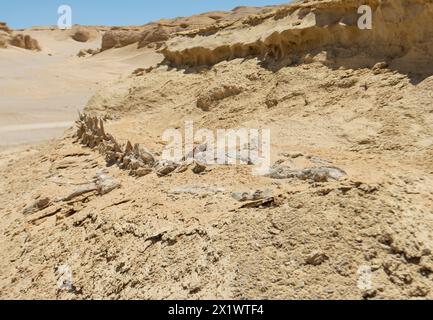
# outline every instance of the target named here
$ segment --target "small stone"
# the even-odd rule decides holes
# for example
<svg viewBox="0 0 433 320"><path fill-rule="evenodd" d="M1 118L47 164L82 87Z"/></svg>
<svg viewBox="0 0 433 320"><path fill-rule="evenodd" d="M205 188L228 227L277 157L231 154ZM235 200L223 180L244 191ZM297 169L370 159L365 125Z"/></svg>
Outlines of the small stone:
<svg viewBox="0 0 433 320"><path fill-rule="evenodd" d="M362 292L363 299L369 299L374 298L377 294L377 290L373 289L369 289L371 290L366 290Z"/></svg>
<svg viewBox="0 0 433 320"><path fill-rule="evenodd" d="M418 285L413 289L412 289L409 291L409 295L412 297L418 297L420 298L425 297L430 293L430 289L428 287L420 285Z"/></svg>
<svg viewBox="0 0 433 320"><path fill-rule="evenodd" d="M275 207L280 205L280 202L275 200L277 199L274 197L268 197L270 198L265 198L260 200L256 200L251 202L248 202L244 204L240 207L241 209L252 208L266 208Z"/></svg>
<svg viewBox="0 0 433 320"><path fill-rule="evenodd" d="M299 158L304 156L303 153L299 152L294 152L296 153L291 153L290 152L289 157L293 159Z"/></svg>
<svg viewBox="0 0 433 320"><path fill-rule="evenodd" d="M152 169L148 168L140 168L135 171L136 176L141 177L145 176L151 173L152 171Z"/></svg>
<svg viewBox="0 0 433 320"><path fill-rule="evenodd" d="M145 70L144 68L138 68L134 70L132 74L138 76L140 76L144 74Z"/></svg>
<svg viewBox="0 0 433 320"><path fill-rule="evenodd" d="M188 160L183 161L178 167L175 171L177 173L183 173L187 171L193 163L194 161L190 159L186 159Z"/></svg>
<svg viewBox="0 0 433 320"><path fill-rule="evenodd" d="M172 161L162 161L157 165L156 170L157 175L161 177L164 176L165 176L171 173L175 170L177 169L178 165Z"/></svg>
<svg viewBox="0 0 433 320"><path fill-rule="evenodd" d="M23 214L27 215L30 214L40 211L48 207L50 204L51 203L49 198L43 198L36 201L36 202L29 206L24 210Z"/></svg>
<svg viewBox="0 0 433 320"><path fill-rule="evenodd" d="M193 166L192 170L195 174L199 174L205 171L206 170L206 166L198 162L194 162L194 168Z"/></svg>
<svg viewBox="0 0 433 320"><path fill-rule="evenodd" d="M154 164L155 160L154 156L148 151L144 148L140 147L140 146L137 142L133 147L133 153L136 158L143 161L145 164L152 165Z"/></svg>
<svg viewBox="0 0 433 320"><path fill-rule="evenodd" d="M127 155L133 152L134 149L130 141L128 140L125 147L125 151L124 154Z"/></svg>
<svg viewBox="0 0 433 320"><path fill-rule="evenodd" d="M306 54L303 58L303 63L308 64L310 64L314 62L314 57L310 54Z"/></svg>
<svg viewBox="0 0 433 320"><path fill-rule="evenodd" d="M384 70L388 68L388 64L385 62L378 62L380 63L376 63L372 69L374 74L377 75L381 73L383 73Z"/></svg>
<svg viewBox="0 0 433 320"><path fill-rule="evenodd" d="M84 50L80 50L77 55L77 57L84 57L88 55L88 53Z"/></svg>
<svg viewBox="0 0 433 320"><path fill-rule="evenodd" d="M313 251L311 254L306 257L305 262L307 264L315 266L321 265L323 263L330 258L324 253L320 251Z"/></svg>
<svg viewBox="0 0 433 320"><path fill-rule="evenodd" d="M251 199L249 199L250 193L248 192L236 192L232 193L232 198L233 198L238 201L246 201Z"/></svg>
<svg viewBox="0 0 433 320"><path fill-rule="evenodd" d="M375 64L373 68L374 69L384 69L388 68L388 63L386 62L379 62Z"/></svg>
<svg viewBox="0 0 433 320"><path fill-rule="evenodd" d="M272 197L273 192L271 191L273 190L267 190L263 191L261 190L257 190L253 192L234 192L232 193L232 197L236 200L241 202L248 201L260 200L266 198Z"/></svg>

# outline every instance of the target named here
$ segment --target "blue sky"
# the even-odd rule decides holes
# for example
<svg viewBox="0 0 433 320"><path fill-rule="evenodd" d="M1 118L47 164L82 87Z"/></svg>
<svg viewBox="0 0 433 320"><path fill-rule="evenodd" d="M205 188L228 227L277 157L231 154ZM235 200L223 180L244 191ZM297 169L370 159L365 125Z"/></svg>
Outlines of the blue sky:
<svg viewBox="0 0 433 320"><path fill-rule="evenodd" d="M278 4L290 2L282 0L152 0L154 1L146 0L9 0L11 1L0 0L0 21L5 21L11 28L25 28L33 26L50 25L56 25L59 16L56 11L60 5L66 4L72 7L72 23L84 25L140 25L145 23L163 18L171 18L181 16L187 16L198 13L217 10L229 10L238 6L261 6Z"/></svg>

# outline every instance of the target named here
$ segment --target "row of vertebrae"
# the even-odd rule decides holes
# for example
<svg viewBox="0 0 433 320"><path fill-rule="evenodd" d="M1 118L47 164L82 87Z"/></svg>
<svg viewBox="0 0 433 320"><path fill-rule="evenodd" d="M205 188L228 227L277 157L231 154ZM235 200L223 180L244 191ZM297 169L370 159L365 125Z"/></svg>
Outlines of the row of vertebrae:
<svg viewBox="0 0 433 320"><path fill-rule="evenodd" d="M129 140L125 144L121 144L110 134L105 132L104 123L103 119L86 115L80 113L77 123L77 140L84 145L92 148L97 148L102 155L104 155L108 166L117 165L122 169L130 171L131 175L140 177L149 174L154 171L159 176L165 176L174 172L179 173L185 172L190 166L194 173L199 174L205 171L206 166L192 160L193 155L175 162L163 159L157 160L153 154L143 148L138 144L132 144Z"/></svg>
<svg viewBox="0 0 433 320"><path fill-rule="evenodd" d="M126 170L130 170L131 175L142 176L149 174L156 163L155 157L151 153L144 149L138 144L133 145L129 140L123 145L118 142L111 134L105 132L104 123L103 119L86 115L80 113L77 123L77 137L79 142L91 148L96 148L104 155L108 166L117 165L121 168Z"/></svg>

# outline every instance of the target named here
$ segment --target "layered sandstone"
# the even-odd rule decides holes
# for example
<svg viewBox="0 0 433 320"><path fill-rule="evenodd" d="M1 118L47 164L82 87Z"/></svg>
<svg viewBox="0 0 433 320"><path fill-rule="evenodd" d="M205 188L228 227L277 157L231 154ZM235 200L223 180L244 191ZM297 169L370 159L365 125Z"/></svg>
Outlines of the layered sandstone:
<svg viewBox="0 0 433 320"><path fill-rule="evenodd" d="M102 42L102 50L107 50L111 48L121 47L138 42L139 49L154 43L158 47L165 41L179 33L184 34L193 35L198 33L203 34L209 34L215 32L220 29L234 24L247 16L269 11L272 8L246 7L238 7L229 12L213 12L187 17L183 17L172 19L164 19L140 27L120 28L115 28L105 33Z"/></svg>
<svg viewBox="0 0 433 320"><path fill-rule="evenodd" d="M364 1L354 0L333 0L331 1L306 1L276 9L272 13L244 19L244 27L233 29L225 28L209 36L197 36L186 41L181 37L177 37L167 42L166 48L162 51L167 61L176 66L189 66L212 65L222 61L236 58L257 57L264 59L279 59L322 52L326 52L326 59L331 60L340 57L348 57L362 53L368 56L384 59L410 58L416 55L426 60L433 55L433 22L431 18L433 14L433 3L429 1L412 0L408 1L398 0L387 0L383 1L373 0ZM369 5L373 13L373 26L371 30L358 28L358 8L362 5Z"/></svg>

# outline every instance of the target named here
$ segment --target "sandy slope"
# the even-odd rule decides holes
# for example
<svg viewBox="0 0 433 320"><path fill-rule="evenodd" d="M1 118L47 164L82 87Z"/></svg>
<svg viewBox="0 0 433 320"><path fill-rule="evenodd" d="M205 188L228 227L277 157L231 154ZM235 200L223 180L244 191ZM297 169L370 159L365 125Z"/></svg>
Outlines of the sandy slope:
<svg viewBox="0 0 433 320"><path fill-rule="evenodd" d="M57 30L30 30L25 32L38 40L42 48L42 52L34 52L14 47L0 50L0 118L1 146L9 146L23 143L38 142L61 136L65 128L71 125L77 114L77 110L81 110L92 95L98 88L122 75L129 74L138 66L150 66L159 60L158 55L147 49L137 50L131 47L104 53L97 57L77 58L78 50L100 47L101 35L88 43L82 43L72 40L67 33Z"/></svg>

